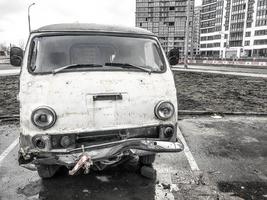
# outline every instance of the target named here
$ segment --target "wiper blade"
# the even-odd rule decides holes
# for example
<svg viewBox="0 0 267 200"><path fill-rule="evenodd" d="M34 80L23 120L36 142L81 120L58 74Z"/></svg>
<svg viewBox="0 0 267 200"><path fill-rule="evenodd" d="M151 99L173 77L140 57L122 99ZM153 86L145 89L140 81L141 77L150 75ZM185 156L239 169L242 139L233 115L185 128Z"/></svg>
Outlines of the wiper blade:
<svg viewBox="0 0 267 200"><path fill-rule="evenodd" d="M111 66L125 68L134 68L139 69L143 71L148 72L150 75L152 71L153 70L143 67L134 65L127 63L105 63L105 66Z"/></svg>
<svg viewBox="0 0 267 200"><path fill-rule="evenodd" d="M103 65L97 64L69 64L71 65L67 65L53 70L52 73L55 74L66 69L77 67L103 67Z"/></svg>

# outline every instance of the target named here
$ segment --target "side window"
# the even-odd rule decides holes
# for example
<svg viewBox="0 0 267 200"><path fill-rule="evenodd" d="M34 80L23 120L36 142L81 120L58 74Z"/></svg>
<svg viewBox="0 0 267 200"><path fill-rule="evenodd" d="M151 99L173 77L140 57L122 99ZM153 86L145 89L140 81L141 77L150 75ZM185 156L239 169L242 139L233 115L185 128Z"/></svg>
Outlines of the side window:
<svg viewBox="0 0 267 200"><path fill-rule="evenodd" d="M37 39L36 41L35 39L32 44L32 46L30 54L30 69L31 71L35 71L36 67L37 50L38 43Z"/></svg>
<svg viewBox="0 0 267 200"><path fill-rule="evenodd" d="M159 55L158 49L156 44L154 43L149 42L147 43L146 43L144 47L145 47L146 63L147 66L151 67L155 70L160 71L162 67L163 64Z"/></svg>
<svg viewBox="0 0 267 200"><path fill-rule="evenodd" d="M159 54L160 49L159 49L158 45L154 44L153 45L153 49L155 62L156 62L160 69L161 70L164 64L162 63L162 59Z"/></svg>

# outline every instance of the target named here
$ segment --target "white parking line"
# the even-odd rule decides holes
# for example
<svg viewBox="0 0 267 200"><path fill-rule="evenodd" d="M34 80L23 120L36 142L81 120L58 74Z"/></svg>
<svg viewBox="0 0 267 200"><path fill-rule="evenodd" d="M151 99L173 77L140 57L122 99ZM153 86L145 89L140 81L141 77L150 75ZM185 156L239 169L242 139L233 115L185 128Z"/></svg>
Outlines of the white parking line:
<svg viewBox="0 0 267 200"><path fill-rule="evenodd" d="M9 153L15 148L19 141L19 138L16 139L16 140L12 142L8 148L6 149L5 150L0 156L0 167L2 163L2 162Z"/></svg>
<svg viewBox="0 0 267 200"><path fill-rule="evenodd" d="M200 170L190 150L180 130L178 126L177 131L177 135L178 137L184 145L184 149L183 151L188 161L192 171L198 171Z"/></svg>
<svg viewBox="0 0 267 200"><path fill-rule="evenodd" d="M172 182L171 175L177 171L177 170L166 168L160 165L154 165L155 168L157 172L157 180L161 183L166 183L172 185ZM198 171L200 170L184 138L178 126L177 132L177 136L181 141L184 145L184 151L183 151L189 163L190 167L192 171ZM169 190L165 190L160 184L156 184L155 189L155 200L173 200L175 199L173 193Z"/></svg>

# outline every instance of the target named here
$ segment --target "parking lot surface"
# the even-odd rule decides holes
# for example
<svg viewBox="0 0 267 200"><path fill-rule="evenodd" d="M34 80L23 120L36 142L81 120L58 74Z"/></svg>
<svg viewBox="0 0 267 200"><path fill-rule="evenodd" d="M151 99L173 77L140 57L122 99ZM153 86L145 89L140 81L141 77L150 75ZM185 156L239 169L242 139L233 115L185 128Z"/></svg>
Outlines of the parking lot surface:
<svg viewBox="0 0 267 200"><path fill-rule="evenodd" d="M206 116L204 117L182 117L179 123L182 134L177 136L184 138L188 148L187 152L172 154L161 154L157 156L154 166L157 172L157 177L154 179L149 179L140 175L138 167L132 166L130 169L127 164L100 172L92 172L87 175L82 174L71 177L66 175L66 171L62 170L54 179L41 180L35 171L30 171L18 166L17 159L18 146L16 145L0 163L0 200L13 199L132 199L130 200L152 199L266 199L267 191L267 164L266 160L267 152L267 143L266 128L267 118L261 117L222 117ZM0 156L19 135L18 123L3 123L0 127ZM192 161L199 169L192 169ZM188 153L192 153L192 158Z"/></svg>
<svg viewBox="0 0 267 200"><path fill-rule="evenodd" d="M184 119L180 124L181 130L199 166L199 168L204 170L210 179L217 187L220 192L227 193L231 195L245 199L267 199L267 159L266 161L267 153L267 125L267 119L264 117L226 117L219 119L215 119L211 117L202 117L198 118ZM219 116L213 116L216 118Z"/></svg>

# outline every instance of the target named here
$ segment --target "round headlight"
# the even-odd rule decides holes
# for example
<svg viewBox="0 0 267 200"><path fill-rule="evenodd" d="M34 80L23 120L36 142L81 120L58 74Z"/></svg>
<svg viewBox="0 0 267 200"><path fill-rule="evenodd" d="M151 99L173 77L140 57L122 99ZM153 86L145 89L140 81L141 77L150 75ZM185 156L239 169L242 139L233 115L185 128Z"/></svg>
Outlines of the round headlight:
<svg viewBox="0 0 267 200"><path fill-rule="evenodd" d="M158 118L162 120L166 120L172 117L174 113L174 107L172 103L167 101L162 101L158 103L155 108L155 114L157 117Z"/></svg>
<svg viewBox="0 0 267 200"><path fill-rule="evenodd" d="M47 107L40 107L36 109L35 109L32 114L31 119L33 124L37 127L41 129L47 129L51 127L55 124L56 120L56 115L55 111L51 108Z"/></svg>

